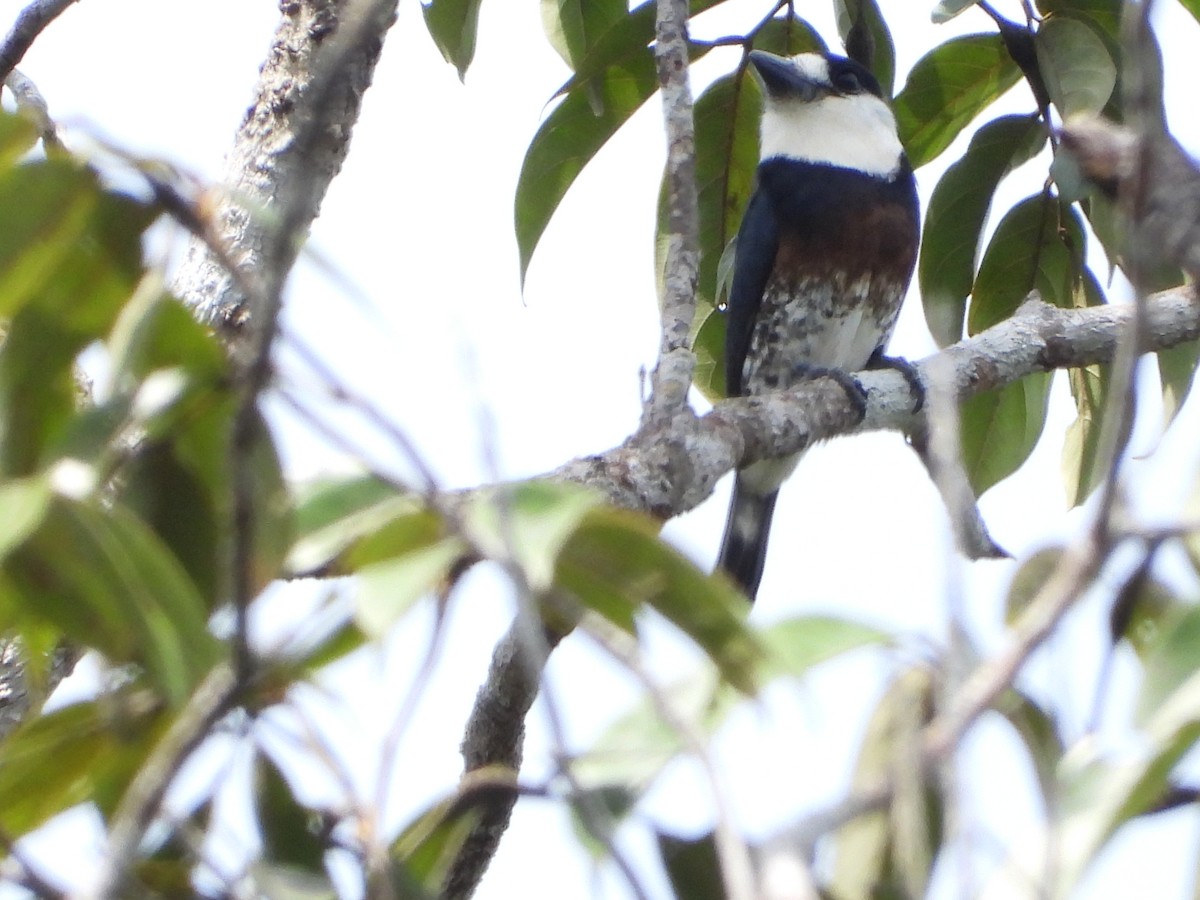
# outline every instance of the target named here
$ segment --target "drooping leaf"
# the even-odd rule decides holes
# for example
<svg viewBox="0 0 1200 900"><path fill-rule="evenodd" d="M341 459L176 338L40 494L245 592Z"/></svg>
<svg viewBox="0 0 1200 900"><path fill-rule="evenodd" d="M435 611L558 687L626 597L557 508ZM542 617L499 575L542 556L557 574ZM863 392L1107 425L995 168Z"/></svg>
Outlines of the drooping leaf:
<svg viewBox="0 0 1200 900"><path fill-rule="evenodd" d="M1138 716L1142 723L1148 722L1166 705L1170 697L1193 678L1200 669L1200 608L1192 607L1173 620L1160 636L1145 662L1145 674L1139 699Z"/></svg>
<svg viewBox="0 0 1200 900"><path fill-rule="evenodd" d="M696 358L696 365L693 377L693 384L699 390L713 403L726 395L724 365L724 341L726 331L724 313L714 308L702 319L698 319L698 325L692 338L691 345Z"/></svg>
<svg viewBox="0 0 1200 900"><path fill-rule="evenodd" d="M648 49L613 64L589 81L587 91L582 84L572 88L545 120L531 142L522 165L515 196L515 224L523 283L535 247L567 190L583 168L618 129L655 92L658 83L653 59ZM597 92L602 109L598 115L588 95L589 90Z"/></svg>
<svg viewBox="0 0 1200 900"><path fill-rule="evenodd" d="M412 608L413 604L445 581L457 561L463 557L466 549L462 540L451 535L428 545L415 547L400 555L364 566L359 571L359 583L355 598L355 621L365 634L374 638L381 637Z"/></svg>
<svg viewBox="0 0 1200 900"><path fill-rule="evenodd" d="M433 805L409 823L391 845L389 855L392 862L393 878L402 891L401 896L422 900L438 896L442 889L446 875L468 836L486 810L487 797L477 791L475 795L450 797Z"/></svg>
<svg viewBox="0 0 1200 900"><path fill-rule="evenodd" d="M1191 341L1158 351L1155 355L1157 362L1163 397L1163 429L1169 428L1190 394L1200 360L1200 342Z"/></svg>
<svg viewBox="0 0 1200 900"><path fill-rule="evenodd" d="M634 614L644 605L650 605L700 645L719 668L723 677L740 690L750 692L755 689L755 667L763 650L745 623L746 603L732 584L720 577L710 577L658 537L658 524L644 516L602 506L589 512L562 549L555 575L556 584L570 591L583 604L624 628L631 628Z"/></svg>
<svg viewBox="0 0 1200 900"><path fill-rule="evenodd" d="M658 830L655 836L660 857L666 871L669 882L677 900L725 900L726 896L714 836L711 832L692 839L675 836Z"/></svg>
<svg viewBox="0 0 1200 900"><path fill-rule="evenodd" d="M936 24L944 24L957 16L962 12L976 4L979 0L939 0L931 14L931 20Z"/></svg>
<svg viewBox="0 0 1200 900"><path fill-rule="evenodd" d="M974 284L968 317L968 332L973 335L1011 316L1031 292L1037 290L1042 300L1056 306L1067 308L1074 306L1082 274L1086 248L1086 239L1079 216L1073 208L1064 209L1053 196L1036 194L1018 203L1002 219L987 247Z"/></svg>
<svg viewBox="0 0 1200 900"><path fill-rule="evenodd" d="M155 697L144 690L77 704L29 719L0 744L0 828L13 839L27 833L57 814L79 804L92 800L106 817L115 809L125 790L169 720Z"/></svg>
<svg viewBox="0 0 1200 900"><path fill-rule="evenodd" d="M475 54L478 20L481 0L431 0L422 7L426 27L445 60L455 66L462 80Z"/></svg>
<svg viewBox="0 0 1200 900"><path fill-rule="evenodd" d="M1056 777L1065 749L1053 717L1028 695L1015 688L1010 688L1001 695L995 706L996 712L1006 719L1026 748L1038 779L1044 801L1049 808L1055 801Z"/></svg>
<svg viewBox="0 0 1200 900"><path fill-rule="evenodd" d="M100 508L90 503L55 498L34 534L6 557L1 568L6 584L3 600L11 619L51 622L81 644L99 649L111 662L138 662L173 704L181 704L221 655L222 647L207 629L207 605L172 554L142 522L118 504Z"/></svg>
<svg viewBox="0 0 1200 900"><path fill-rule="evenodd" d="M1035 42L1040 71L1051 99L1063 119L1083 113L1098 114L1106 105L1117 82L1117 67L1104 42L1083 22L1063 16L1047 18L1036 31Z"/></svg>
<svg viewBox="0 0 1200 900"><path fill-rule="evenodd" d="M967 300L975 278L975 262L983 229L996 188L1005 175L1037 154L1046 142L1046 130L1035 115L999 117L980 128L973 137L964 156L947 170L933 191L925 219L918 269L918 279L927 325L940 346L947 346L961 340Z"/></svg>
<svg viewBox="0 0 1200 900"><path fill-rule="evenodd" d="M255 756L255 791L257 818L263 844L264 860L270 864L296 868L302 872L324 875L324 854L329 847L327 839L322 836L323 825L318 814L300 803L288 782L272 760L261 753Z"/></svg>
<svg viewBox="0 0 1200 900"><path fill-rule="evenodd" d="M4 112L0 114L0 169L10 167L34 147L38 139L38 128L30 119L23 115Z"/></svg>
<svg viewBox="0 0 1200 900"><path fill-rule="evenodd" d="M960 412L960 438L963 463L976 497L1014 472L1028 457L1041 435L1045 422L1050 384L1050 377L1044 373L1035 373L1001 389L974 395L963 403Z"/></svg>
<svg viewBox="0 0 1200 900"><path fill-rule="evenodd" d="M820 663L863 647L887 645L896 637L884 631L849 619L814 615L802 615L777 622L763 629L760 634L766 649L764 664L764 680L784 675L800 677Z"/></svg>
<svg viewBox="0 0 1200 900"><path fill-rule="evenodd" d="M287 569L295 574L331 570L348 574L353 567L403 552L410 547L428 543L443 534L439 516L426 509L418 496L371 474L316 482L302 487L297 500L296 522L297 537L286 563ZM369 546L354 550L361 542Z"/></svg>
<svg viewBox="0 0 1200 900"><path fill-rule="evenodd" d="M911 71L904 87L896 98L894 108L902 140L913 167L917 168L937 157L978 114L1017 82L1021 71L1008 55L999 36L994 33L953 38L941 44L918 61Z"/></svg>
<svg viewBox="0 0 1200 900"><path fill-rule="evenodd" d="M1104 419L1104 413L1107 408L1111 375L1111 366L1104 364L1069 370L1068 376L1077 412L1076 418L1068 428L1063 446L1063 469L1068 501L1072 507L1081 504L1103 480L1112 461L1101 453ZM1098 306L1105 302L1104 294L1089 270L1084 270L1079 293L1079 303L1083 306Z"/></svg>
<svg viewBox="0 0 1200 900"><path fill-rule="evenodd" d="M1080 18L1085 17L1095 22L1108 34L1114 37L1119 36L1121 18L1124 0L1039 0L1036 4L1039 13L1044 17L1066 16Z"/></svg>
<svg viewBox="0 0 1200 900"><path fill-rule="evenodd" d="M541 0L542 21L548 40L572 71L592 52L601 38L628 14L627 0Z"/></svg>
<svg viewBox="0 0 1200 900"><path fill-rule="evenodd" d="M1025 612L1056 570L1064 554L1063 548L1058 545L1053 545L1037 551L1025 559L1014 574L1007 593L1005 604L1005 623L1010 626L1014 625Z"/></svg>
<svg viewBox="0 0 1200 900"><path fill-rule="evenodd" d="M888 896L924 896L932 858L941 843L940 801L934 794L919 762L922 731L932 712L934 683L930 672L921 666L902 671L891 683L874 711L856 759L853 785L861 790L888 780L894 787L891 807L856 817L836 832L834 867L827 886L836 896L857 897Z"/></svg>
<svg viewBox="0 0 1200 900"><path fill-rule="evenodd" d="M895 68L895 46L886 21L882 15L875 0L834 0L834 8L839 34L847 50L847 54L868 68L879 82L885 97L891 97L894 92Z"/></svg>

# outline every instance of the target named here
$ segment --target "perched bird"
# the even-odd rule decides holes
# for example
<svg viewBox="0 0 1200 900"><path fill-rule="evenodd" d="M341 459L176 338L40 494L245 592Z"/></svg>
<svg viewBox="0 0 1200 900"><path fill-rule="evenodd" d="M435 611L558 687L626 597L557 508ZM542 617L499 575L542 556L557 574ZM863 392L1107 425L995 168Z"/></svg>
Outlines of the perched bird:
<svg viewBox="0 0 1200 900"><path fill-rule="evenodd" d="M914 267L919 239L919 210L914 178L898 137L896 121L875 78L862 65L840 56L808 53L789 59L754 50L749 57L765 91L757 183L739 231L726 322L725 367L728 397L756 395L787 389L814 375L849 372L886 363L882 352L893 330ZM799 455L755 463L738 471L718 563L753 600L762 576L771 519L779 487L799 462Z"/></svg>

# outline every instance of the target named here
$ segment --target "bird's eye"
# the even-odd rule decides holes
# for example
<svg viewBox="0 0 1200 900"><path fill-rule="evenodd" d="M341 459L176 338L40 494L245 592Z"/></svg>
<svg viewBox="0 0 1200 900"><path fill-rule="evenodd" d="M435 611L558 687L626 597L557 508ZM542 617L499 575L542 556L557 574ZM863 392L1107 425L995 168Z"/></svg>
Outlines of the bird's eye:
<svg viewBox="0 0 1200 900"><path fill-rule="evenodd" d="M852 70L847 69L840 72L835 75L833 81L835 86L839 92L846 93L857 93L863 90L863 85L858 75Z"/></svg>

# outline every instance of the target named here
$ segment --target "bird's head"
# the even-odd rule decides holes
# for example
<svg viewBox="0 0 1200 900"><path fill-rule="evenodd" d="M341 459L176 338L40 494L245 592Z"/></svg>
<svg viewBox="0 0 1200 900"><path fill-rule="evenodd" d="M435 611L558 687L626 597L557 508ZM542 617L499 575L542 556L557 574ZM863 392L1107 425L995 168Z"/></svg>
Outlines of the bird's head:
<svg viewBox="0 0 1200 900"><path fill-rule="evenodd" d="M762 159L782 157L858 170L875 176L886 177L898 171L903 155L894 115L883 98L879 83L864 66L844 57L808 52L788 59L757 50L750 53L750 60L764 88L765 105L762 122Z"/></svg>

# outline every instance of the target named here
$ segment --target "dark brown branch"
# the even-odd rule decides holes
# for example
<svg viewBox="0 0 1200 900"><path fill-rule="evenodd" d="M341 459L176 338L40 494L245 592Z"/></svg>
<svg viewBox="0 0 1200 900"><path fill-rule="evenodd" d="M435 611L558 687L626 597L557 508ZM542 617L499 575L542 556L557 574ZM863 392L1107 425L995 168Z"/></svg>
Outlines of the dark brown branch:
<svg viewBox="0 0 1200 900"><path fill-rule="evenodd" d="M9 32L0 46L0 82L5 81L22 59L40 33L56 18L77 0L36 0L23 9Z"/></svg>

